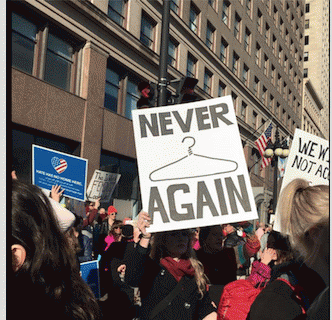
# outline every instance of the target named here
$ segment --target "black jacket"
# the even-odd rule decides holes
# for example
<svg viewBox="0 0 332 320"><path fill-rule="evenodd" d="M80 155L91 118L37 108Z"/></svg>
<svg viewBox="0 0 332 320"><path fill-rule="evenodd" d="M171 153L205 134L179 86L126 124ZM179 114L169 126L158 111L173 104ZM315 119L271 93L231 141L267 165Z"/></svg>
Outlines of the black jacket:
<svg viewBox="0 0 332 320"><path fill-rule="evenodd" d="M177 285L177 281L165 268L148 257L148 250L138 245L131 256L126 258L126 263L127 267L125 277L127 283L132 286L138 286L140 289L142 303L140 320L151 319L150 314L154 307L168 295ZM211 299L207 293L201 300L194 277L185 277L183 280L181 291L175 298L172 303L160 312L154 319L179 319L183 320L202 319L215 310L211 303Z"/></svg>

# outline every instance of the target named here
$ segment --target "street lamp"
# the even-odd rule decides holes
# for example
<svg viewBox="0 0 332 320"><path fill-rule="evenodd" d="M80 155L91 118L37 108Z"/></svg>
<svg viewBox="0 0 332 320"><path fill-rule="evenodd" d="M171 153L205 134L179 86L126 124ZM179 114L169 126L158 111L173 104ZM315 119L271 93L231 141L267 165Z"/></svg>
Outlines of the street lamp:
<svg viewBox="0 0 332 320"><path fill-rule="evenodd" d="M286 140L285 140L281 143L280 143L278 127L277 127L275 135L275 142L273 145L270 139L267 146L263 154L265 158L271 158L271 166L274 167L273 191L273 214L275 214L277 201L277 189L278 167L278 158L284 158L288 157L289 153L288 145L287 144ZM270 217L268 217L268 222L270 219Z"/></svg>

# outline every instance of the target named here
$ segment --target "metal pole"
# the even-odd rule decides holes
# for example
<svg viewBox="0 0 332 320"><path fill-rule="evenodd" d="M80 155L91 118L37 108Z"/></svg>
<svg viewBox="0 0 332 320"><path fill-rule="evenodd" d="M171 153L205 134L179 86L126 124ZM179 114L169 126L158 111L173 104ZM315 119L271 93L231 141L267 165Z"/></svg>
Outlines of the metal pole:
<svg viewBox="0 0 332 320"><path fill-rule="evenodd" d="M160 88L158 100L158 106L166 106L167 78L168 54L169 37L169 33L170 11L170 0L164 0L163 3L162 26L161 40L160 49L160 54L159 75L159 79L158 83Z"/></svg>
<svg viewBox="0 0 332 320"><path fill-rule="evenodd" d="M278 156L274 156L274 160L273 158L274 164L274 177L273 182L274 180L273 189L273 213L274 215L276 211L277 201L277 186L278 180L277 182L278 174Z"/></svg>

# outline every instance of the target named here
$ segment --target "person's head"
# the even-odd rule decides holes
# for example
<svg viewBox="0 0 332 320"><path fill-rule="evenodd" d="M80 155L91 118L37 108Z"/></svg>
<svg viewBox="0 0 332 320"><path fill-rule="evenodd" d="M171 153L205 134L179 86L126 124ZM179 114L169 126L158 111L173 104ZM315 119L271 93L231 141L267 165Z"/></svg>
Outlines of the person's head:
<svg viewBox="0 0 332 320"><path fill-rule="evenodd" d="M123 224L121 220L115 220L112 226L111 225L110 234L113 235L115 237L120 237L122 233Z"/></svg>
<svg viewBox="0 0 332 320"><path fill-rule="evenodd" d="M108 209L107 213L109 221L110 220L115 221L117 216L117 209L113 206L109 206Z"/></svg>
<svg viewBox="0 0 332 320"><path fill-rule="evenodd" d="M99 214L100 214L104 215L106 212L105 208L100 208L99 210Z"/></svg>
<svg viewBox="0 0 332 320"><path fill-rule="evenodd" d="M212 253L217 252L222 250L222 243L223 237L222 232L222 228L219 224L214 226L202 227L200 231L199 243L205 252Z"/></svg>
<svg viewBox="0 0 332 320"><path fill-rule="evenodd" d="M295 179L288 184L283 190L279 198L278 210L280 217L280 222L284 233L289 234L292 246L308 261L313 260L317 254L323 255L328 258L329 254L329 185L320 185L310 186L306 180L300 179Z"/></svg>
<svg viewBox="0 0 332 320"><path fill-rule="evenodd" d="M208 280L204 272L203 266L196 258L194 250L191 245L194 238L194 233L192 229L187 229L183 230L177 230L173 231L161 232L154 234L151 243L151 251L150 255L152 259L158 262L163 258L168 257L183 259L189 259L191 263L195 270L195 278L199 291L201 295L206 291L206 287Z"/></svg>
<svg viewBox="0 0 332 320"><path fill-rule="evenodd" d="M229 234L234 232L235 231L235 227L233 225L229 224L223 224L222 227L222 232L224 237L225 235L225 237Z"/></svg>
<svg viewBox="0 0 332 320"><path fill-rule="evenodd" d="M268 234L267 244L267 248L274 249L276 253L275 265L276 264L280 264L284 262L289 261L294 258L293 251L290 244L289 237L280 233L276 231L271 231L269 235Z"/></svg>
<svg viewBox="0 0 332 320"><path fill-rule="evenodd" d="M92 292L81 277L75 255L65 235L61 230L57 219L47 196L36 186L15 180L12 181L11 236L12 270L13 283L11 285L15 295L21 294L33 304L34 300L38 309L39 298L47 297L48 302L54 301L58 308L63 308L64 312L72 317L79 315L83 318L95 319L98 312L98 306ZM32 302L29 297L33 298Z"/></svg>

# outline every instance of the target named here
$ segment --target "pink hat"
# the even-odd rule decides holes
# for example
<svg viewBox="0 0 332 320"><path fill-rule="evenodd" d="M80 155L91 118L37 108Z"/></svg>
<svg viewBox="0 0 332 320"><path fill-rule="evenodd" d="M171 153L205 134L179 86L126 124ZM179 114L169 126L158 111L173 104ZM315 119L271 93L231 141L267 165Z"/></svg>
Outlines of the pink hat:
<svg viewBox="0 0 332 320"><path fill-rule="evenodd" d="M117 213L117 209L113 206L109 206L108 209L107 214L110 215L112 213Z"/></svg>

